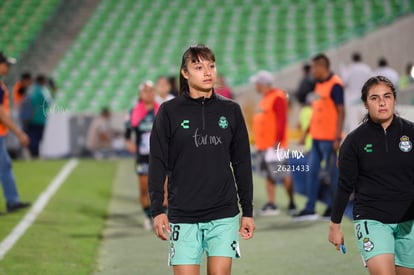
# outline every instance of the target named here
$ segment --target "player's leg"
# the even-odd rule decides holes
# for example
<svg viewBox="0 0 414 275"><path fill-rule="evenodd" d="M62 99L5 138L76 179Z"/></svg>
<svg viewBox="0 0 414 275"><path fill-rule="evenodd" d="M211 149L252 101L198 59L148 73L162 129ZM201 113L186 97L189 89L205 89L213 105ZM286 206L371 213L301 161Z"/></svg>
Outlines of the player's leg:
<svg viewBox="0 0 414 275"><path fill-rule="evenodd" d="M220 219L205 223L204 229L203 247L205 250L208 258L207 263L208 275L224 275L231 274L232 258L240 258L239 237L238 232L240 225L240 218L238 214L237 216L228 218Z"/></svg>
<svg viewBox="0 0 414 275"><path fill-rule="evenodd" d="M355 235L357 242L357 246L365 262L370 274L396 274L395 261L394 259L395 243L394 233L396 225L394 224L384 224L378 221L372 220L358 220L354 222Z"/></svg>
<svg viewBox="0 0 414 275"><path fill-rule="evenodd" d="M169 241L169 265L174 267L173 268L174 275L200 275L200 267L203 250L202 244L203 234L197 223L193 224L177 224L171 223L170 226L172 232L171 233Z"/></svg>
<svg viewBox="0 0 414 275"><path fill-rule="evenodd" d="M371 258L367 261L367 266L368 270L371 275L395 275L396 271L394 259L394 254L380 254L382 255L375 256Z"/></svg>
<svg viewBox="0 0 414 275"><path fill-rule="evenodd" d="M397 275L414 275L414 221L412 220L398 224L396 233L395 250L395 260Z"/></svg>
<svg viewBox="0 0 414 275"><path fill-rule="evenodd" d="M260 210L260 215L266 216L270 216L277 215L279 212L276 206L275 201L276 184L273 179L272 177L272 173L269 169L269 167L265 160L265 151L258 151L257 154L257 167L260 174L261 175L265 177L265 183L266 195L267 201Z"/></svg>
<svg viewBox="0 0 414 275"><path fill-rule="evenodd" d="M231 257L210 257L208 258L207 269L207 274L210 275L230 275L231 273L232 259Z"/></svg>
<svg viewBox="0 0 414 275"><path fill-rule="evenodd" d="M139 193L139 199L141 206L145 209L150 207L149 193L148 190L148 175L141 175L143 174L139 175L138 174Z"/></svg>
<svg viewBox="0 0 414 275"><path fill-rule="evenodd" d="M148 165L147 163L143 163L137 162L136 165L137 182L138 184L139 193L138 198L139 196L139 201L143 209L148 208L149 208L150 204L149 194L148 187Z"/></svg>
<svg viewBox="0 0 414 275"><path fill-rule="evenodd" d="M175 265L173 268L174 275L196 275L200 274L200 265Z"/></svg>
<svg viewBox="0 0 414 275"><path fill-rule="evenodd" d="M410 268L398 266L396 266L396 274L399 275L414 275L414 268Z"/></svg>
<svg viewBox="0 0 414 275"><path fill-rule="evenodd" d="M148 163L140 163L138 162L136 166L136 170L138 177L139 200L141 206L146 217L145 216L144 223L144 227L147 231L152 229L152 218L150 208L150 203L148 185Z"/></svg>

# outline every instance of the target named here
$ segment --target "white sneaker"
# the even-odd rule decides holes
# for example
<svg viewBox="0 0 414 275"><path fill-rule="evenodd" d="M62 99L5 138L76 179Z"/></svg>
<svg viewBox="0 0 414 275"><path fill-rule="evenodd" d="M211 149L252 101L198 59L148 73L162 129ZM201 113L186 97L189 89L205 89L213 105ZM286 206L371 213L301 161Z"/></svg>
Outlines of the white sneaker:
<svg viewBox="0 0 414 275"><path fill-rule="evenodd" d="M260 209L259 214L259 215L264 216L275 216L280 214L280 212L276 205L272 203L267 203Z"/></svg>

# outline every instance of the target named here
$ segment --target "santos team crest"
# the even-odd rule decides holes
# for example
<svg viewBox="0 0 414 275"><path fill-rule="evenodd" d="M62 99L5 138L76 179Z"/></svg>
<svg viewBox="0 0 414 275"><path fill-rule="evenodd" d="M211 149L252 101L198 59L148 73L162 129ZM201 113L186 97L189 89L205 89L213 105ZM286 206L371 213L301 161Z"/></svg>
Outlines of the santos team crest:
<svg viewBox="0 0 414 275"><path fill-rule="evenodd" d="M220 128L225 129L227 128L229 124L226 117L225 116L221 116L219 119L218 124Z"/></svg>
<svg viewBox="0 0 414 275"><path fill-rule="evenodd" d="M410 140L409 141L409 137L404 135L400 139L399 147L402 152L410 152L412 149L412 144Z"/></svg>

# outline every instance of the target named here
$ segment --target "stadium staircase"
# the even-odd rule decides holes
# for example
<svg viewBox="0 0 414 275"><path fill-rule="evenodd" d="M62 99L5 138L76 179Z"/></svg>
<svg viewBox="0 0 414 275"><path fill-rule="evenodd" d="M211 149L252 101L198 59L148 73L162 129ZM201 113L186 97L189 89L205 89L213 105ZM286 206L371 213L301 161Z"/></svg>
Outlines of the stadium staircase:
<svg viewBox="0 0 414 275"><path fill-rule="evenodd" d="M7 1L5 2L21 3L13 7L17 10L6 10L7 14L15 14L19 18L19 22L24 22L26 16L29 15L37 19L30 20L38 23L38 28L32 28L36 31L31 34L21 31L28 38L23 40L16 46L11 46L13 43L8 44L11 49L17 49L8 53L18 58L17 66L13 66L6 81L10 86L19 76L22 71L29 71L35 73L48 73L52 72L64 54L68 49L98 3L98 0L83 0L85 1L69 0L62 1L56 0L25 0L23 1ZM29 13L21 13L21 8ZM16 42L13 39L8 42ZM0 11L5 12L1 7ZM22 30L26 28L22 26ZM29 12L34 10L36 12Z"/></svg>

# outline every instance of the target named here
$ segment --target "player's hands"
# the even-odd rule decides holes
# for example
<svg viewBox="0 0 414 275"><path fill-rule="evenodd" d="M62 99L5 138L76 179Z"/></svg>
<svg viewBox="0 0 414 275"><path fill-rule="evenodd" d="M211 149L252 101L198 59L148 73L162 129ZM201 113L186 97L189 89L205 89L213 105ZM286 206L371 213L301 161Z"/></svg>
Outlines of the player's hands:
<svg viewBox="0 0 414 275"><path fill-rule="evenodd" d="M129 153L134 154L135 154L137 150L136 145L135 143L130 140L127 140L126 142L126 146Z"/></svg>
<svg viewBox="0 0 414 275"><path fill-rule="evenodd" d="M254 221L252 217L242 217L241 219L241 223L239 231L239 235L240 235L242 239L247 240L252 238L255 230L255 226Z"/></svg>
<svg viewBox="0 0 414 275"><path fill-rule="evenodd" d="M328 238L329 242L335 246L337 251L341 250L340 249L341 244L344 244L344 236L342 231L341 230L340 224L333 223L331 220L329 227L329 231Z"/></svg>
<svg viewBox="0 0 414 275"><path fill-rule="evenodd" d="M17 135L17 137L20 143L23 147L27 147L29 144L29 139L27 135L23 132L21 132L21 133Z"/></svg>
<svg viewBox="0 0 414 275"><path fill-rule="evenodd" d="M170 234L171 232L167 215L163 213L158 215L153 219L154 225L154 230L155 234L159 239L164 240L168 240L168 237L166 233Z"/></svg>

